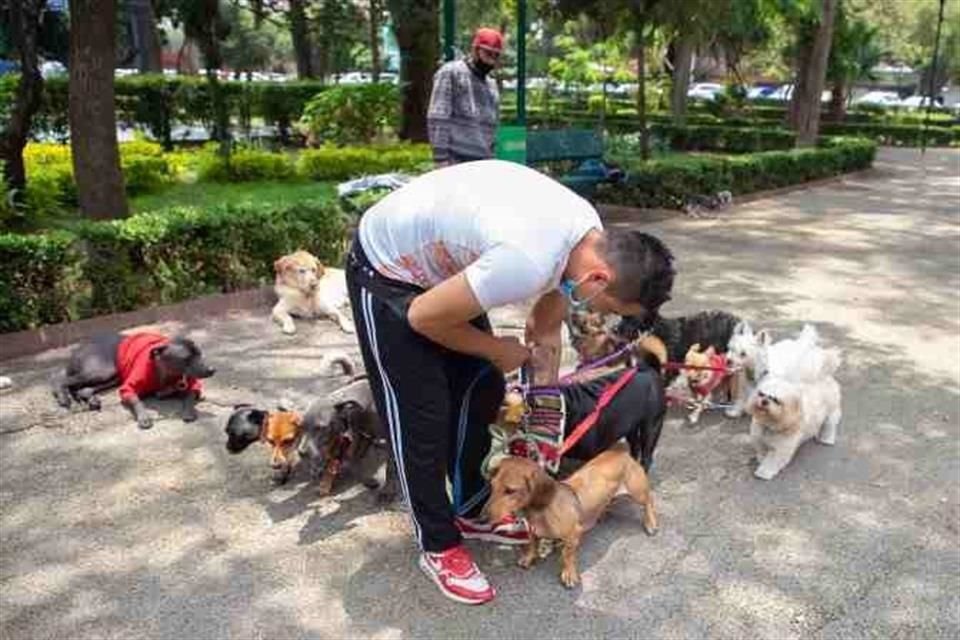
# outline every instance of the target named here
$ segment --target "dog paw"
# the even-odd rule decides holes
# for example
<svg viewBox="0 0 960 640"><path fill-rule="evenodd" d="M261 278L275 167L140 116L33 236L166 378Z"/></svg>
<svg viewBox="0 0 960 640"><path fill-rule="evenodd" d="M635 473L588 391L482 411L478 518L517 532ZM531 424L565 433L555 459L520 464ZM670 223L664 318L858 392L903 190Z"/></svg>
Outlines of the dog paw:
<svg viewBox="0 0 960 640"><path fill-rule="evenodd" d="M379 483L376 479L372 478L366 478L361 481L361 484L366 488L370 490L374 490L379 487Z"/></svg>
<svg viewBox="0 0 960 640"><path fill-rule="evenodd" d="M777 475L777 471L773 469L761 465L756 469L754 473L755 477L765 480L770 480Z"/></svg>
<svg viewBox="0 0 960 640"><path fill-rule="evenodd" d="M92 396L87 402L87 408L91 411L101 411L101 401L97 396Z"/></svg>
<svg viewBox="0 0 960 640"><path fill-rule="evenodd" d="M288 325L283 325L282 330L283 333L289 335L294 335L296 332L296 328L292 323Z"/></svg>
<svg viewBox="0 0 960 640"><path fill-rule="evenodd" d="M829 446L832 446L836 444L836 437L821 437L819 436L815 439L821 444Z"/></svg>
<svg viewBox="0 0 960 640"><path fill-rule="evenodd" d="M140 429L145 430L151 429L153 426L153 419L148 416L143 416L138 418L137 419L137 425Z"/></svg>
<svg viewBox="0 0 960 640"><path fill-rule="evenodd" d="M198 418L198 414L195 410L191 410L183 413L181 417L183 422L187 423L196 421Z"/></svg>
<svg viewBox="0 0 960 640"><path fill-rule="evenodd" d="M281 468L274 470L271 477L272 481L275 485L282 485L286 483L292 471L288 468Z"/></svg>
<svg viewBox="0 0 960 640"><path fill-rule="evenodd" d="M729 418L735 419L740 417L744 414L742 408L736 407L727 408L724 412L725 416Z"/></svg>
<svg viewBox="0 0 960 640"><path fill-rule="evenodd" d="M537 558L537 554L529 554L525 553L519 557L517 561L518 566L524 569L529 569L535 562Z"/></svg>
<svg viewBox="0 0 960 640"><path fill-rule="evenodd" d="M566 588L571 589L577 586L581 580L578 571L575 569L565 569L561 572L560 579L562 583Z"/></svg>

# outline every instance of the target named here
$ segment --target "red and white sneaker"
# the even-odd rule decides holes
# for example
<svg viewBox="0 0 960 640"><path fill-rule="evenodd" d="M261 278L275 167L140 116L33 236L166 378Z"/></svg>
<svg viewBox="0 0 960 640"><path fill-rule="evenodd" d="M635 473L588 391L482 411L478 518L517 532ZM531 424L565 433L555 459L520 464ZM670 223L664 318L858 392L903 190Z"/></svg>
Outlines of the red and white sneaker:
<svg viewBox="0 0 960 640"><path fill-rule="evenodd" d="M459 603L475 605L491 601L495 596L495 591L474 562L468 550L462 544L439 553L424 552L420 555L419 564L421 568L437 585L445 596Z"/></svg>
<svg viewBox="0 0 960 640"><path fill-rule="evenodd" d="M460 531L463 538L468 539L475 539L507 545L517 545L526 544L529 540L529 529L525 520L517 518L511 515L507 515L498 522L492 523L461 517L455 518L455 524Z"/></svg>

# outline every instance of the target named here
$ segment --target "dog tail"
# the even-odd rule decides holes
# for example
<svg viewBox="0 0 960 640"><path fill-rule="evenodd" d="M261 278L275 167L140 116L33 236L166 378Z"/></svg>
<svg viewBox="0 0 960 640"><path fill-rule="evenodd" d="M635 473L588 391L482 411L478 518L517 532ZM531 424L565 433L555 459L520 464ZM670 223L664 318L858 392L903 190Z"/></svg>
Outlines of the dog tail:
<svg viewBox="0 0 960 640"><path fill-rule="evenodd" d="M327 367L328 375L337 375L337 368L340 367L340 373L345 376L351 378L355 376L357 367L353 359L345 354L336 354L327 359Z"/></svg>

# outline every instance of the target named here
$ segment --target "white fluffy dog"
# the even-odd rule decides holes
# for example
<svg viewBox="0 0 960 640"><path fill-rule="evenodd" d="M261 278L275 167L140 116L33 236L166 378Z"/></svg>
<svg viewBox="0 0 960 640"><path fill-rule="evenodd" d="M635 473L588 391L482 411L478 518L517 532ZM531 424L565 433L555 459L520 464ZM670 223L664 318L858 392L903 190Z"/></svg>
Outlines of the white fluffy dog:
<svg viewBox="0 0 960 640"><path fill-rule="evenodd" d="M738 378L733 406L726 412L729 417L739 417L743 412L750 394L755 390L757 382L769 374L796 380L817 380L825 366L824 359L826 351L819 348L820 340L816 330L811 324L805 324L798 336L773 343L771 333L765 329L755 333L749 323L741 321L736 326L728 344L726 355L728 366L736 370Z"/></svg>
<svg viewBox="0 0 960 640"><path fill-rule="evenodd" d="M283 332L287 334L297 333L292 317L309 318L327 317L333 319L344 333L354 333L355 329L352 321L344 271L340 269L325 268L316 257L302 250L279 258L274 264L276 276L274 289L279 299L272 311L272 318L281 325Z"/></svg>
<svg viewBox="0 0 960 640"><path fill-rule="evenodd" d="M791 363L780 362L760 379L747 404L746 410L752 417L750 434L759 464L754 476L767 480L772 479L789 463L802 443L815 437L823 444L832 445L836 442L837 428L841 418L841 394L839 385L834 377L840 359L838 351L819 347L815 345L804 351L794 344Z"/></svg>

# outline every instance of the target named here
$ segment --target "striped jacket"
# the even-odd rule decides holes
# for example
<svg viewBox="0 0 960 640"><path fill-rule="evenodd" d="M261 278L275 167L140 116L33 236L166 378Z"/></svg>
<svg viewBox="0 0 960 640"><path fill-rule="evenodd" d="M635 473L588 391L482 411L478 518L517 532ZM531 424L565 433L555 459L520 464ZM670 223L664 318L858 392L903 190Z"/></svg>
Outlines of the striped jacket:
<svg viewBox="0 0 960 640"><path fill-rule="evenodd" d="M499 115L499 95L492 79L482 77L471 69L463 59L445 63L436 73L428 111L428 128L435 161L441 163L466 161L493 157L495 136Z"/></svg>

